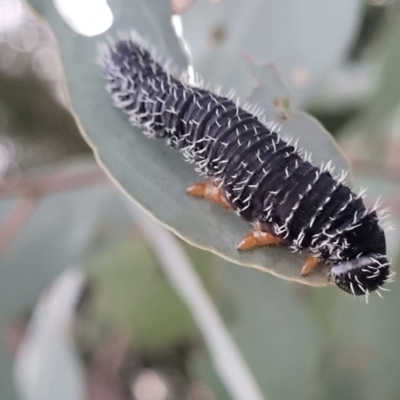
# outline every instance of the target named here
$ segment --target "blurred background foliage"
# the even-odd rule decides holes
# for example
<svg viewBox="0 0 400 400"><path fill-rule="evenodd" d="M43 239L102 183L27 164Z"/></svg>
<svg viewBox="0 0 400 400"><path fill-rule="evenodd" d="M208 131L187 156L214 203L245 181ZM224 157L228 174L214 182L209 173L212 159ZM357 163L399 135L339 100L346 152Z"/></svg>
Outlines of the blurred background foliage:
<svg viewBox="0 0 400 400"><path fill-rule="evenodd" d="M18 399L16 389L28 399L52 399L219 400L231 399L217 374L192 317L166 278L152 249L140 230L133 224L125 202L96 165L71 116L61 84L62 69L58 59L55 40L20 0L0 0L0 332L0 399ZM320 6L296 8L293 1L248 1L247 6L241 1L170 0L174 11L180 15L195 67L207 80L237 90L244 96L250 93L251 81L241 73L243 59L235 61L236 50L246 51L259 63L273 63L285 81L294 105L315 115L334 136L353 166L354 187L369 187L367 202L372 205L379 195L391 211L390 223L398 230L387 230L388 246L395 270L399 262L400 184L400 1L378 0L337 2L319 1ZM400 399L400 284L396 281L382 300L374 296L368 305L332 287L318 289L285 281L259 271L230 264L213 254L183 245L267 399ZM27 324L38 319L41 292L61 274L78 265L83 272L81 286L75 297L74 313L59 332L53 324ZM45 376L46 390L40 385L29 386L29 350L36 347L52 348L34 368L36 374ZM276 22L277 37L263 37L263 25L268 13L281 16ZM286 24L293 26L302 46L297 47L295 56L285 33ZM77 389L61 396L59 382ZM270 56L256 52L265 45L272 49ZM73 346L63 337L66 333L75 340ZM43 365L58 365L50 373ZM325 37L326 44L318 42L318 35ZM112 0L123 9L123 0ZM63 314L56 306L55 316Z"/></svg>

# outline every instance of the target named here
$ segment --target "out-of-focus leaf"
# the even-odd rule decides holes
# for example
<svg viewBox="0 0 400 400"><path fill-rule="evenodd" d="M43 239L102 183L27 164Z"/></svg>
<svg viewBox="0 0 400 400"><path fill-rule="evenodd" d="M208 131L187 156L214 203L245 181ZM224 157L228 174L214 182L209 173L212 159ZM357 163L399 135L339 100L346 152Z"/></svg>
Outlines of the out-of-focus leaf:
<svg viewBox="0 0 400 400"><path fill-rule="evenodd" d="M88 255L99 247L112 243L127 232L129 224L123 205L114 189L108 185L100 185L96 187L52 195L42 201L31 218L15 238L1 260L0 279L0 299L9 316L15 313L33 305L41 291L66 267L79 263Z"/></svg>
<svg viewBox="0 0 400 400"><path fill-rule="evenodd" d="M42 296L35 308L26 333L18 351L15 362L15 377L22 400L86 400L84 368L73 343L73 324L75 311L86 281L83 273L77 269L69 269L61 274L48 290Z"/></svg>
<svg viewBox="0 0 400 400"><path fill-rule="evenodd" d="M355 157L360 158L360 141L362 146L364 156L369 155L375 160L383 160L383 155L387 150L388 136L393 133L397 138L400 104L400 53L398 50L400 46L400 19L398 18L396 23L392 24L390 29L382 37L378 48L381 52L377 56L380 62L380 68L375 91L370 97L366 104L358 115L357 115L344 127L340 133L341 138L344 143L349 145L349 150L353 152Z"/></svg>
<svg viewBox="0 0 400 400"><path fill-rule="evenodd" d="M118 192L108 183L87 188L51 195L41 201L33 214L15 238L0 260L0 301L2 305L0 315L0 328L4 329L7 321L21 311L29 309L33 306L42 290L48 285L67 267L71 265L81 264L84 259L95 251L113 243L125 235L131 226L128 214ZM0 389L0 398L13 399L6 393L12 393L12 379L2 382ZM2 376L8 376L10 365L3 364L6 371ZM9 211L14 200L4 201ZM0 216L6 214L0 206Z"/></svg>
<svg viewBox="0 0 400 400"><path fill-rule="evenodd" d="M184 163L175 150L167 148L162 141L150 141L141 134L139 129L133 129L125 116L111 105L111 101L104 88L104 84L99 68L93 63L96 56L96 44L105 38L96 39L80 36L65 24L51 3L40 0L31 0L31 4L35 6L49 22L58 40L73 108L79 117L79 121L100 162L110 173L124 190L163 223L189 243L214 252L237 263L263 269L281 277L298 281L312 285L327 285L326 269L321 268L307 277L301 277L300 272L304 256L292 253L283 248L259 249L248 252L238 252L236 246L249 229L249 225L231 213L205 201L194 199L185 194L185 189L191 184L199 179L192 167ZM141 5L134 1L121 2L110 2L114 17L114 23L107 35L115 35L117 31L126 31L137 23L140 33L153 39L156 45L161 43L163 50L167 45L154 32L151 24L146 31L147 25L143 24L147 14L141 14ZM309 143L319 145L320 141L312 137ZM313 147L306 150L318 153L318 148ZM123 13L116 8L118 4L123 7ZM310 129L312 135L317 135L317 130ZM160 24L158 33L164 29L164 25ZM171 51L172 56L176 51L176 45ZM332 158L332 154L328 154L326 161ZM161 2L159 8L165 7L165 3ZM321 151L321 159L325 155Z"/></svg>
<svg viewBox="0 0 400 400"><path fill-rule="evenodd" d="M317 345L321 337L319 327L307 309L305 301L292 285L262 274L258 271L247 271L225 262L221 262L217 277L217 282L223 290L233 294L232 300L235 310L236 320L231 324L230 329L241 351L266 398L270 400L287 399L308 399L311 391L310 381L317 349ZM219 393L220 389L215 377L211 379L209 371L206 382L212 386ZM204 362L209 363L203 359L202 363L204 368ZM210 364L207 369L212 370Z"/></svg>
<svg viewBox="0 0 400 400"><path fill-rule="evenodd" d="M48 85L31 74L18 75L13 77L0 73L0 98L1 104L5 109L9 117L9 128L11 132L23 135L30 143L35 140L45 139L59 143L61 142L66 152L74 152L87 150L87 146L80 136L75 123L70 113L63 106L60 102L56 101L50 91Z"/></svg>
<svg viewBox="0 0 400 400"><path fill-rule="evenodd" d="M16 394L15 389L12 383L13 382L12 371L12 358L9 349L8 349L4 340L0 340L0 396L6 399L16 399ZM16 200L12 199L3 199L0 203L0 224L2 223L16 205ZM4 336L6 327L5 324L6 317L4 315L4 302L2 308L1 306L0 313L0 330L4 339Z"/></svg>
<svg viewBox="0 0 400 400"><path fill-rule="evenodd" d="M386 37L383 37L383 64L377 89L363 112L360 123L369 135L381 137L381 133L388 125L388 121L393 115L395 111L400 105L400 52L398 51L400 46L400 19L397 23L392 25L392 29L388 33Z"/></svg>
<svg viewBox="0 0 400 400"><path fill-rule="evenodd" d="M270 65L259 67L255 65L250 60L250 65L255 81L255 86L247 100L257 105L263 110L263 114L267 120L280 122L280 136L289 138L293 143L298 141L298 146L312 153L313 163L318 166L330 160L336 169L336 173L349 170L349 165L331 136L317 120L305 112L298 111L290 109L290 100L288 92L281 79L276 69Z"/></svg>
<svg viewBox="0 0 400 400"><path fill-rule="evenodd" d="M0 224L4 221L15 206L16 206L17 202L15 199L3 199L0 203Z"/></svg>
<svg viewBox="0 0 400 400"><path fill-rule="evenodd" d="M12 400L17 400L17 396L15 388L13 384L12 365L12 357L3 339L0 343L0 375L1 373L0 384L1 384L0 391L2 398ZM4 330L4 325L0 324L0 329ZM1 313L0 318L1 320Z"/></svg>
<svg viewBox="0 0 400 400"><path fill-rule="evenodd" d="M310 0L299 2L292 0L278 1L252 0L248 1L236 0L227 0L222 2L197 1L182 17L185 38L189 45L193 58L194 68L210 83L220 85L228 92L233 87L240 96L245 96L251 89L251 78L244 56L249 53L258 63L273 63L283 75L284 81L288 83L293 100L296 105L308 98L318 83L344 55L357 31L361 14L361 3L357 0L331 0L322 2L318 0Z"/></svg>
<svg viewBox="0 0 400 400"><path fill-rule="evenodd" d="M137 236L132 236L109 251L96 257L89 262L88 267L96 285L95 308L95 313L100 321L105 321L123 331L131 340L135 349L154 350L174 345L189 338L196 330L192 317L158 266L157 260L141 237ZM205 277L209 268L210 255L202 251L200 272Z"/></svg>
<svg viewBox="0 0 400 400"><path fill-rule="evenodd" d="M355 111L357 111L367 103L373 93L377 83L376 65L374 63L362 61L355 62L349 61L338 68L330 75L328 80L317 88L307 108L321 115L332 115L333 118L339 114L346 114L353 116Z"/></svg>
<svg viewBox="0 0 400 400"><path fill-rule="evenodd" d="M215 398L219 400L232 400L221 381L220 377L216 372L211 359L210 355L204 352L200 351L194 356L192 360L194 363L194 370L196 375L196 379L200 380L202 383L207 385L211 390Z"/></svg>
<svg viewBox="0 0 400 400"><path fill-rule="evenodd" d="M372 400L378 398L384 400L394 399L400 397L400 385L397 373L400 369L400 352L398 344L400 333L400 320L398 309L400 298L399 292L400 286L399 282L383 286L392 292L380 291L385 299L380 299L374 292L366 305L364 299L355 299L351 296L335 295L329 291L323 291L313 296L310 302L311 309L326 333L324 340L320 342L314 370L314 383L315 391L313 399L317 400L352 399ZM366 200L367 204L373 204L378 196L382 196L382 201L400 193L400 189L378 175L366 172L356 175L355 184L368 188ZM399 265L399 235L400 221L398 214L389 217L389 223L398 229L386 232L386 239L389 257L393 260L391 268L396 271Z"/></svg>
<svg viewBox="0 0 400 400"><path fill-rule="evenodd" d="M347 296L342 296L334 311L334 316L331 320L333 332L329 339L324 342L320 350L320 356L316 365L316 379L319 383L320 391L316 399L325 399L352 398L366 400L378 399L386 400L400 398L400 384L397 373L400 369L400 352L398 344L400 333L400 318L398 310L400 299L400 286L398 282L387 286L393 291L384 294L384 300L380 299L375 295L370 300L368 305Z"/></svg>

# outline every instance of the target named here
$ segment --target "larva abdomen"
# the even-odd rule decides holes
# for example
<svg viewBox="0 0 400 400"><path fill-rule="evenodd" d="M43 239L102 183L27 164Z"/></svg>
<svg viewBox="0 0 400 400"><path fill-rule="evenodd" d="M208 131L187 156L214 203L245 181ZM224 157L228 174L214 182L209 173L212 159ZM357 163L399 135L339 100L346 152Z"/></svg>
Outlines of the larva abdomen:
<svg viewBox="0 0 400 400"><path fill-rule="evenodd" d="M331 279L345 291L358 295L375 290L389 278L389 265L386 257L385 236L379 225L376 212L367 210L362 201L345 185L327 171L322 171L301 156L301 152L281 139L278 133L249 112L241 108L230 99L180 81L163 69L152 53L137 35L132 35L104 47L100 56L100 63L108 83L107 88L116 106L123 109L129 116L132 124L144 127L148 136L166 139L169 146L179 148L187 161L195 163L198 171L213 178L222 189L233 210L243 218L256 225L258 229L278 237L294 250L304 250L330 264Z"/></svg>

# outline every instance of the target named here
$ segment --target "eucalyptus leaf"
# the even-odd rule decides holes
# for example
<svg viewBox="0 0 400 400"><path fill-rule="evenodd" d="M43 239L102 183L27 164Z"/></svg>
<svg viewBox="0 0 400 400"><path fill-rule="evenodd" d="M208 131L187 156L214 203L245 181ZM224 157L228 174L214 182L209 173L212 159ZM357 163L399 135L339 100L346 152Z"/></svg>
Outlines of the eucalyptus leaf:
<svg viewBox="0 0 400 400"><path fill-rule="evenodd" d="M79 264L89 255L97 251L99 247L104 248L113 243L130 229L130 224L124 207L114 188L105 184L80 190L54 194L41 201L34 213L11 243L0 262L0 300L3 305L3 311L10 317L33 306L41 291L61 272L70 265Z"/></svg>
<svg viewBox="0 0 400 400"><path fill-rule="evenodd" d="M228 326L239 348L264 394L265 398L270 400L289 399L310 399L312 373L321 338L321 330L306 306L305 301L306 297L301 296L303 288L307 291L318 291L318 289L288 285L279 280L268 278L259 271L247 271L221 260L216 276L216 284L220 289L231 295L232 306L235 310L235 320ZM212 387L215 392L223 399L228 398L224 393L217 378L213 373L210 361L205 354L200 353L195 361L199 377Z"/></svg>
<svg viewBox="0 0 400 400"><path fill-rule="evenodd" d="M388 400L400 397L400 385L396 375L400 367L400 352L397 344L400 333L400 319L398 315L399 293L399 281L385 286L385 289L392 292L381 291L384 299L380 299L377 294L370 295L368 305L360 299L357 300L350 296L343 296L335 289L321 291L315 290L308 302L311 311L325 333L323 340L319 343L313 371L314 400L328 400L353 398L367 400L376 398ZM384 199L400 194L400 189L389 180L365 171L355 177L355 184L369 188L366 200L370 205L374 203L379 193ZM386 232L388 254L393 259L392 266L393 270L398 270L399 260L399 231L400 221L399 216L392 215L389 222L398 229Z"/></svg>
<svg viewBox="0 0 400 400"><path fill-rule="evenodd" d="M12 356L4 340L3 339L0 343L0 394L2 398L12 400L16 400L18 399L15 386L13 385L12 364L13 363ZM1 323L0 326L3 333L5 327ZM0 320L4 320L2 316L0 312Z"/></svg>
<svg viewBox="0 0 400 400"><path fill-rule="evenodd" d="M129 215L116 189L107 183L83 189L53 194L41 201L33 214L16 236L0 259L0 301L2 305L0 312L0 327L3 332L10 320L20 313L32 308L42 290L66 268L72 265L81 264L86 257L97 251L99 247L104 248L126 235L131 226ZM0 368L1 372L0 399L16 399L10 376L11 360L7 353L6 345L3 338L0 342ZM15 203L14 199L1 202L0 217L6 217L6 212ZM78 167L74 162L71 167Z"/></svg>
<svg viewBox="0 0 400 400"><path fill-rule="evenodd" d="M12 358L9 349L5 340L0 340L0 397L3 398L12 400L18 398L13 384L12 369ZM13 199L3 199L0 203L0 224L4 221L17 204L17 200ZM3 338L5 337L7 328L6 324L5 307L3 302L3 306L0 310L0 330L3 334Z"/></svg>
<svg viewBox="0 0 400 400"><path fill-rule="evenodd" d="M400 298L399 282L395 282L392 286L388 286L392 291L388 293L384 292L384 300L374 296L369 300L368 305L360 301L355 301L347 296L340 296L333 310L330 314L331 333L322 344L315 366L316 379L319 383L319 394L313 398L319 400L345 398L354 398L366 400L372 400L378 398L384 400L400 398L400 383L398 377L398 372L400 368L400 352L398 344L398 340L400 333L400 320L398 309Z"/></svg>
<svg viewBox="0 0 400 400"><path fill-rule="evenodd" d="M234 88L240 96L245 96L253 84L246 64L245 55L250 55L259 63L273 63L281 73L290 90L294 103L298 105L308 99L320 81L344 56L358 29L360 20L362 3L358 0L306 0L300 2L296 0L227 0L219 2L198 1L182 15L184 34L192 54L194 68L210 83L221 86L227 91Z"/></svg>
<svg viewBox="0 0 400 400"><path fill-rule="evenodd" d="M49 289L44 292L35 308L26 333L18 349L15 362L14 372L22 400L76 400L84 400L86 396L86 388L83 364L73 342L73 326L75 310L85 287L86 280L84 274L78 268L72 268L63 272L56 280Z"/></svg>
<svg viewBox="0 0 400 400"><path fill-rule="evenodd" d="M159 268L157 261L151 251L142 238L137 235L134 237L130 236L110 250L102 253L91 259L87 266L90 276L96 286L96 292L94 312L98 319L112 325L131 339L133 347L138 351L143 350L159 350L186 340L196 332L192 317Z"/></svg>
<svg viewBox="0 0 400 400"><path fill-rule="evenodd" d="M17 204L17 200L13 199L2 199L0 203L0 223L1 223L6 220L7 216L11 213L13 209Z"/></svg>
<svg viewBox="0 0 400 400"><path fill-rule="evenodd" d="M255 85L247 99L247 101L256 105L263 110L263 115L267 120L279 122L279 131L281 136L285 137L293 143L298 141L299 147L311 152L314 165L320 166L330 160L338 173L349 170L348 162L345 158L329 133L325 129L315 118L304 112L292 109L288 90L276 68L272 65L256 66L249 57L249 64L252 74L255 79Z"/></svg>
<svg viewBox="0 0 400 400"><path fill-rule="evenodd" d="M377 55L380 65L378 80L375 91L370 97L367 103L360 112L342 131L340 134L354 140L354 132L360 133L367 136L368 143L375 158L379 149L381 155L387 153L386 142L383 138L392 134L396 135L398 129L400 108L399 109L400 101L400 53L398 50L400 46L400 19L399 16L382 37L378 47L379 51Z"/></svg>
<svg viewBox="0 0 400 400"><path fill-rule="evenodd" d="M400 98L400 86L399 82L400 74L400 52L398 51L400 44L400 17L398 17L396 23L391 24L391 28L385 35L382 48L382 68L380 72L379 81L377 89L363 113L363 124L370 135L375 135L379 134L386 124L388 119L394 116L395 111L399 112Z"/></svg>
<svg viewBox="0 0 400 400"><path fill-rule="evenodd" d="M95 64L97 45L105 40L106 36L116 37L117 33L135 28L145 37L150 38L155 45L160 46L164 55L176 55L178 39L174 45L164 40L164 36L170 34L170 19L161 23L159 15L168 15L164 9L171 6L164 1L155 2L143 12L142 2L114 0L109 4L114 15L114 23L107 33L95 38L90 38L79 35L68 26L51 3L43 0L29 1L49 23L58 41L72 107L82 131L95 153L99 162L119 187L176 234L191 244L214 252L236 263L261 269L285 278L316 286L327 285L326 267L321 267L305 278L300 275L300 269L306 255L294 254L285 248L266 248L245 252L236 251L236 246L249 230L249 225L226 210L202 200L192 198L185 194L185 189L199 179L192 166L186 164L176 151L166 147L162 140L150 140L143 136L140 129L133 128L129 125L128 118L112 106L111 100L105 90L100 68ZM289 120L296 126L289 129L310 136L307 140L313 147L307 150L319 154L326 161L333 159L343 166L343 162L335 147L332 154L325 149L333 147L331 140L322 129L310 127L309 122L298 124ZM144 23L150 12L160 28L155 33L153 24ZM329 143L319 148L321 140ZM268 86L267 77L264 83Z"/></svg>

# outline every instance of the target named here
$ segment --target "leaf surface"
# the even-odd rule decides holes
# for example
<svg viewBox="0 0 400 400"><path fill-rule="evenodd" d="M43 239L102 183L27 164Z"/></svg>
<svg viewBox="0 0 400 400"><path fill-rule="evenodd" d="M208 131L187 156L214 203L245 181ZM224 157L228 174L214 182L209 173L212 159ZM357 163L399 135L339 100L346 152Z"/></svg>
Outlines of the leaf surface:
<svg viewBox="0 0 400 400"><path fill-rule="evenodd" d="M185 189L199 179L192 166L185 163L176 150L167 148L162 140L150 140L142 135L141 130L130 126L126 115L113 107L109 96L106 92L100 69L95 63L97 45L105 40L105 36L115 37L118 32L126 32L134 28L158 46L163 54L172 57L182 68L182 56L179 52L179 42L171 37L171 25L168 17L169 3L162 1L156 2L144 10L142 1L115 1L109 2L114 15L114 23L106 34L94 38L84 37L73 31L61 17L51 3L43 0L30 0L31 4L46 18L58 40L72 107L83 133L93 149L100 163L120 188L165 225L189 243L214 252L238 264L262 269L286 279L319 286L327 284L326 269L322 267L307 277L301 277L300 272L305 255L293 254L285 248L266 248L245 252L236 251L236 246L249 230L249 225L232 213L210 203L185 195ZM341 168L347 168L347 164L327 133L315 121L293 112L294 118L289 116L281 129L294 136L301 134L305 146L311 146L307 149L325 161L332 160ZM269 83L279 91L281 87L275 73L265 73L261 80L264 86L269 88ZM267 111L271 106L267 99L262 105Z"/></svg>

